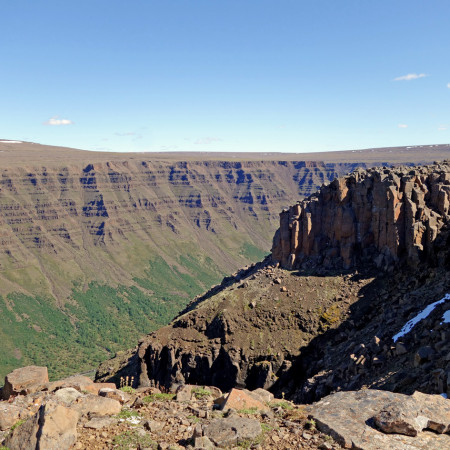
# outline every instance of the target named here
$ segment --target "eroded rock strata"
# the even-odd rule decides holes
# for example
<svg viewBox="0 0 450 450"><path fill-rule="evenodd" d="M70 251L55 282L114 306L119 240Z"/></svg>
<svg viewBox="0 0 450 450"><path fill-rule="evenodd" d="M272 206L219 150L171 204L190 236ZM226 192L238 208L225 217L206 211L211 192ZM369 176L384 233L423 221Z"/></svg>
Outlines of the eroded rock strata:
<svg viewBox="0 0 450 450"><path fill-rule="evenodd" d="M433 243L442 227L448 222L450 191L450 168L447 162L437 165L414 167L401 167L394 169L379 169L357 170L347 176L335 180L315 194L282 212L280 216L280 227L274 238L272 253L273 261L280 261L283 267L292 269L312 260L326 268L335 267L351 268L365 261L374 261L377 267L388 269L402 259L415 266L420 258L429 258Z"/></svg>
<svg viewBox="0 0 450 450"><path fill-rule="evenodd" d="M210 384L226 389L235 386L270 389L302 403L315 401L332 392L367 387L386 389L409 394L417 390L434 394L450 394L448 356L450 345L447 335L449 325L441 319L450 305L444 302L396 343L392 337L427 305L450 293L448 211L449 164L442 164L404 169L375 169L357 173L336 181L305 202L297 219L298 225L309 217L311 225L309 233L318 243L308 255L298 252L294 264L303 263L299 270L286 270L278 265L282 243L292 243L291 239L276 238L273 258L239 272L191 303L189 307L169 325L144 338L136 349L123 357L103 363L98 372L98 378L105 379L130 373L144 385L155 383L164 386L187 383ZM332 214L354 218L345 226L354 233L332 234ZM330 247L321 247L323 230L330 231ZM293 253L289 246L284 252L286 263ZM370 208L364 208L362 193L368 198ZM281 228L285 227L286 212L281 214ZM297 227L287 228L291 237ZM334 247L332 256L325 249ZM364 240L366 246L356 245Z"/></svg>

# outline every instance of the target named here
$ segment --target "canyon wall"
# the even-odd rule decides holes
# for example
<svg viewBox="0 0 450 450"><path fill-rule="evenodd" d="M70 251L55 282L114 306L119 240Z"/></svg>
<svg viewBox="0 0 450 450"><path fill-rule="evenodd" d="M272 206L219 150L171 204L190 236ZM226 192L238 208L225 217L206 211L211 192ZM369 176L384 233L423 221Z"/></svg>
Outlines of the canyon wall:
<svg viewBox="0 0 450 450"><path fill-rule="evenodd" d="M428 166L385 168L358 170L321 188L319 192L281 213L280 228L275 235L272 255L261 262L224 279L222 283L194 301L170 324L144 337L135 349L120 357L102 364L97 373L99 380L117 379L121 376L132 376L143 385L159 384L168 388L179 383L212 384L226 390L233 386L272 389L280 395L287 392L299 401L311 401L338 389L358 389L366 383L382 387L388 380L396 386L397 356L418 376L411 381L417 389L423 381L425 367L414 366L409 351L417 351L420 345L427 345L430 337L425 325L411 336L408 346L394 345L392 338L404 324L427 305L443 297L450 287L448 244L450 165L445 162ZM435 316L432 323L433 346L443 350L433 367L440 371L447 363L448 340L439 323L443 320ZM428 380L421 388L438 394L438 385Z"/></svg>
<svg viewBox="0 0 450 450"><path fill-rule="evenodd" d="M350 268L360 261L374 261L378 268L390 269L401 259L416 265L420 258L429 255L432 245L440 230L449 221L450 173L448 162L437 165L408 168L358 170L347 176L335 180L319 192L283 211L280 216L280 227L274 238L272 252L273 260L290 269L314 262L326 268L337 267Z"/></svg>
<svg viewBox="0 0 450 450"><path fill-rule="evenodd" d="M256 161L199 160L195 161L153 160L138 156L102 155L72 151L49 156L45 152L31 153L29 158L11 160L14 147L9 155L1 149L0 191L0 313L4 319L0 335L5 351L0 357L0 376L18 366L34 363L48 364L51 375L62 375L88 369L98 362L131 345L141 336L164 325L194 297L220 281L223 276L267 255L280 208L311 193L320 185L356 167L356 163L330 163L274 160Z"/></svg>

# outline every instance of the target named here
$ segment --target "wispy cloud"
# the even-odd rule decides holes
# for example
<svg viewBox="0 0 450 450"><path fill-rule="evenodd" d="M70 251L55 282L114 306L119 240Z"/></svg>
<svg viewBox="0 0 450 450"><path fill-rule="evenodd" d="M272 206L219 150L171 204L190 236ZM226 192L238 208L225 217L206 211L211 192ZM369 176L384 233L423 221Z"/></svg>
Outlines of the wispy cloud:
<svg viewBox="0 0 450 450"><path fill-rule="evenodd" d="M55 126L66 125L70 125L74 123L71 120L67 119L61 119L57 116L55 116L42 123L45 125Z"/></svg>
<svg viewBox="0 0 450 450"><path fill-rule="evenodd" d="M131 137L133 138L132 141L136 141L141 139L143 138L142 134L141 134L137 132L117 132L113 135L120 137Z"/></svg>
<svg viewBox="0 0 450 450"><path fill-rule="evenodd" d="M450 83L448 83L447 85L447 89L448 87L450 90Z"/></svg>
<svg viewBox="0 0 450 450"><path fill-rule="evenodd" d="M394 81L409 81L421 78L427 77L429 75L422 73L419 74L415 73L411 73L409 74L394 78Z"/></svg>
<svg viewBox="0 0 450 450"><path fill-rule="evenodd" d="M202 137L204 138L199 138L194 141L194 144L199 145L206 145L211 144L215 142L219 142L223 140L222 139L215 137Z"/></svg>
<svg viewBox="0 0 450 450"><path fill-rule="evenodd" d="M438 130L439 131L443 131L448 130L449 126L447 125L439 125Z"/></svg>
<svg viewBox="0 0 450 450"><path fill-rule="evenodd" d="M406 124L398 124L398 128L408 128L408 125Z"/></svg>

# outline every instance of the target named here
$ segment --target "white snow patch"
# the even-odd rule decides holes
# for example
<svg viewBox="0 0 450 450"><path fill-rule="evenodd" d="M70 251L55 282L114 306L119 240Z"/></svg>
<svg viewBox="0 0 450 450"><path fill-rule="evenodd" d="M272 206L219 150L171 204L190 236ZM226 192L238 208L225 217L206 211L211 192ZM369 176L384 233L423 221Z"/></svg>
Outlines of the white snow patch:
<svg viewBox="0 0 450 450"><path fill-rule="evenodd" d="M141 417L137 416L135 417L131 417L123 419L123 418L118 420L121 422L126 422L135 425L139 424L141 420Z"/></svg>
<svg viewBox="0 0 450 450"><path fill-rule="evenodd" d="M443 315L443 323L450 323L450 310L446 311Z"/></svg>
<svg viewBox="0 0 450 450"><path fill-rule="evenodd" d="M414 326L422 320L429 316L430 313L434 310L437 305L441 304L450 299L450 294L446 294L442 299L435 302L429 305L422 311L416 316L407 322L403 327L400 332L393 336L393 341L396 342L400 338L404 336L411 331Z"/></svg>
<svg viewBox="0 0 450 450"><path fill-rule="evenodd" d="M10 140L0 140L0 143L10 143L8 144L15 143L22 143L22 141Z"/></svg>

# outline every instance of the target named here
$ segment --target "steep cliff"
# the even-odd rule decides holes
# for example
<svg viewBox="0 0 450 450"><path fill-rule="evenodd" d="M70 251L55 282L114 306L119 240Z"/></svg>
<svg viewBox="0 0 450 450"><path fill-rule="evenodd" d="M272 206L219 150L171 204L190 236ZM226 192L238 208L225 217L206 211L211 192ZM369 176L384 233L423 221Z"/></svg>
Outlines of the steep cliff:
<svg viewBox="0 0 450 450"><path fill-rule="evenodd" d="M359 261L375 261L377 267L388 268L403 258L410 264L417 264L421 256L429 257L432 249L432 245L440 230L448 221L450 190L450 171L447 161L440 165L409 168L357 170L348 176L334 180L329 186L324 187L316 194L281 213L280 220L280 227L275 236L272 251L273 261L280 261L284 267L291 268L300 267L303 262L314 260L326 268L337 267L349 268L356 265Z"/></svg>
<svg viewBox="0 0 450 450"><path fill-rule="evenodd" d="M219 281L226 274L267 254L281 207L314 191L317 186L355 168L358 163L282 160L268 158L243 160L239 155L226 156L186 155L186 160L176 160L181 156L140 154L103 154L17 143L3 143L0 148L0 313L4 319L0 335L5 350L0 357L0 375L18 366L31 363L48 364L51 376L87 369L113 354L130 346L141 336L169 322L189 300Z"/></svg>
<svg viewBox="0 0 450 450"><path fill-rule="evenodd" d="M103 363L96 374L100 380L131 374L143 385L155 383L168 387L178 383L213 384L223 389L238 386L269 388L301 402L314 401L333 391L368 386L407 392L416 389L431 393L450 393L448 353L450 349L449 326L442 318L449 305L443 300L426 321L418 323L413 332L394 341L393 336L428 305L445 297L450 289L449 221L448 196L450 185L450 165L446 162L429 166L358 171L334 181L306 200L282 213L272 256L260 263L238 272L190 304L173 322L141 340L137 348L117 359Z"/></svg>

